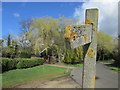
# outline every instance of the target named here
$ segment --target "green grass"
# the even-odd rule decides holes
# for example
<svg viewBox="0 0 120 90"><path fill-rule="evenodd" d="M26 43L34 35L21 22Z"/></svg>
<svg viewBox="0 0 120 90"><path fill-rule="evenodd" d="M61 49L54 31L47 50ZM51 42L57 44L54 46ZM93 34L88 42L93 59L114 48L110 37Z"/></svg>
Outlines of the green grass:
<svg viewBox="0 0 120 90"><path fill-rule="evenodd" d="M79 67L83 66L83 63L79 64L65 64L66 66L73 67Z"/></svg>
<svg viewBox="0 0 120 90"><path fill-rule="evenodd" d="M108 67L112 70L119 72L120 72L120 68L116 67L113 65L114 61L114 59L109 59L111 60L102 60L97 62L109 63L111 63L111 65L108 65Z"/></svg>
<svg viewBox="0 0 120 90"><path fill-rule="evenodd" d="M120 72L120 68L112 66L109 66L110 69L115 71Z"/></svg>
<svg viewBox="0 0 120 90"><path fill-rule="evenodd" d="M2 74L0 74L0 88L2 88Z"/></svg>
<svg viewBox="0 0 120 90"><path fill-rule="evenodd" d="M96 62L98 62L109 63L113 63L115 61L112 59L108 60L100 60Z"/></svg>
<svg viewBox="0 0 120 90"><path fill-rule="evenodd" d="M19 84L34 80L49 80L59 77L69 74L65 72L67 71L66 70L68 69L64 68L52 66L42 65L41 66L37 66L32 68L23 69L19 69L13 70L6 72L3 73L2 78L3 82L2 80L3 87L2 85L3 88L8 87L14 86Z"/></svg>

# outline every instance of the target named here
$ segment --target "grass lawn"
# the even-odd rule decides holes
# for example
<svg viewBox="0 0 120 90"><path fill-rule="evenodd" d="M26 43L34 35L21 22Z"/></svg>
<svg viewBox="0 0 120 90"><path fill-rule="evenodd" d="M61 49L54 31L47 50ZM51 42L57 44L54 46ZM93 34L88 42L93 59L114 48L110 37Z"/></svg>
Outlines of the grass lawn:
<svg viewBox="0 0 120 90"><path fill-rule="evenodd" d="M116 71L120 73L120 68L112 66L109 66L110 69Z"/></svg>
<svg viewBox="0 0 120 90"><path fill-rule="evenodd" d="M115 61L112 59L108 60L100 60L96 62L98 62L109 63L113 63Z"/></svg>
<svg viewBox="0 0 120 90"><path fill-rule="evenodd" d="M2 74L0 74L0 88L2 88Z"/></svg>
<svg viewBox="0 0 120 90"><path fill-rule="evenodd" d="M79 67L83 66L83 63L79 64L65 64L65 66L74 67Z"/></svg>
<svg viewBox="0 0 120 90"><path fill-rule="evenodd" d="M2 86L3 88L17 85L23 83L34 80L49 80L62 76L69 74L65 71L68 69L65 68L52 66L42 65L41 66L37 66L32 68L23 69L19 69L13 70L6 72L3 73L2 78L2 82L3 86Z"/></svg>
<svg viewBox="0 0 120 90"><path fill-rule="evenodd" d="M112 70L119 72L120 72L120 68L116 67L113 65L114 61L115 60L112 59L108 60L102 60L97 62L108 63L109 63L111 64L107 66Z"/></svg>

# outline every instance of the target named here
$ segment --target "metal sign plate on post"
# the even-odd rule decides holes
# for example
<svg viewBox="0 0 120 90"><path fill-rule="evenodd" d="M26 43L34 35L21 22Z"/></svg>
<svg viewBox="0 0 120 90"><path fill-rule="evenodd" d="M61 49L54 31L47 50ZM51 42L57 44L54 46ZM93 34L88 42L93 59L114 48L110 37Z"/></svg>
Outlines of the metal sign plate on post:
<svg viewBox="0 0 120 90"><path fill-rule="evenodd" d="M88 44L87 45L84 51L85 53L84 58L83 75L82 88L93 88L95 87L95 83L96 69L96 62L97 46L97 35L98 19L98 9L87 9L86 12L85 25L81 25L77 26L73 25L74 26L70 25L67 25L66 28L65 39L66 43L66 47L69 49L73 49L83 45L84 45Z"/></svg>

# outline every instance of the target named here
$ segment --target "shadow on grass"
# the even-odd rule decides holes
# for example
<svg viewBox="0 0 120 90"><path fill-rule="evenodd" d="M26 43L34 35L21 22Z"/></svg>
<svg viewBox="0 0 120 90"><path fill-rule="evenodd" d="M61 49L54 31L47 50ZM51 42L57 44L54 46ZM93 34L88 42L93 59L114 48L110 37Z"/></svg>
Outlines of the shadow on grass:
<svg viewBox="0 0 120 90"><path fill-rule="evenodd" d="M112 63L106 63L103 65L110 67L114 67L119 68L119 67Z"/></svg>
<svg viewBox="0 0 120 90"><path fill-rule="evenodd" d="M115 65L110 63L106 63L103 65L110 66L114 66L115 68Z"/></svg>
<svg viewBox="0 0 120 90"><path fill-rule="evenodd" d="M112 70L119 72L120 72L120 67L116 66L115 64L107 63L108 64L103 64Z"/></svg>

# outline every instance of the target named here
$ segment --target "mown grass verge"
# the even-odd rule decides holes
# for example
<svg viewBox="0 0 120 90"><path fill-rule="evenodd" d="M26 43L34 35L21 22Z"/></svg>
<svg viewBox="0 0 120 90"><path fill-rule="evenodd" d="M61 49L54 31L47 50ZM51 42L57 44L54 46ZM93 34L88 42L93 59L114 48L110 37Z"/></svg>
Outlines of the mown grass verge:
<svg viewBox="0 0 120 90"><path fill-rule="evenodd" d="M112 66L109 66L110 69L116 71L120 73L120 68Z"/></svg>
<svg viewBox="0 0 120 90"><path fill-rule="evenodd" d="M114 63L115 60L113 59L109 59L111 60L105 60L97 61L103 63L108 63L108 65L107 65L109 69L113 70L117 72L120 72L120 68L115 66Z"/></svg>
<svg viewBox="0 0 120 90"><path fill-rule="evenodd" d="M2 76L2 82L3 86L1 87L5 88L18 85L18 84L25 83L29 81L36 80L49 80L59 77L63 76L68 74L69 73L65 71L68 69L65 68L52 66L42 65L40 66L33 67L31 68L21 69L11 70L7 72L4 72Z"/></svg>
<svg viewBox="0 0 120 90"><path fill-rule="evenodd" d="M114 61L114 59L111 59L107 60L100 60L96 62L108 63L113 63Z"/></svg>

